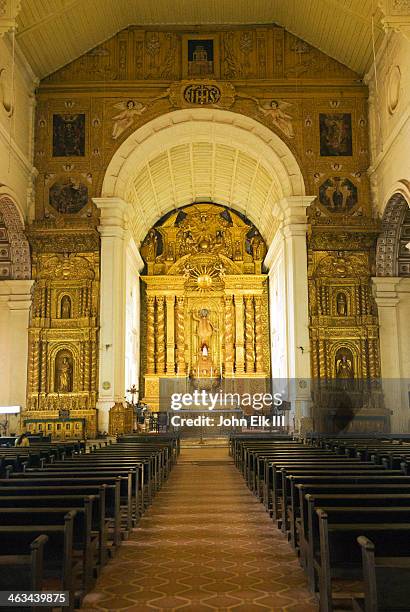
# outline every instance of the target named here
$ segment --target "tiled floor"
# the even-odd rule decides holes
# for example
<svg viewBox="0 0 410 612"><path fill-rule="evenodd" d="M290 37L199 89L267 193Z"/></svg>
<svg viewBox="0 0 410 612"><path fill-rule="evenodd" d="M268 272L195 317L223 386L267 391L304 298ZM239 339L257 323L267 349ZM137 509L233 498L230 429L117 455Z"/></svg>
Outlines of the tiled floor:
<svg viewBox="0 0 410 612"><path fill-rule="evenodd" d="M83 604L85 610L125 610L129 611L178 610L197 612L216 610L222 612L233 610L237 612L269 611L317 612L318 606L307 589L304 575L293 552L286 541L270 520L263 507L248 490L229 457L227 448L204 448L183 448L178 464L129 540L124 542L117 556L106 567L98 581L95 590L86 597Z"/></svg>

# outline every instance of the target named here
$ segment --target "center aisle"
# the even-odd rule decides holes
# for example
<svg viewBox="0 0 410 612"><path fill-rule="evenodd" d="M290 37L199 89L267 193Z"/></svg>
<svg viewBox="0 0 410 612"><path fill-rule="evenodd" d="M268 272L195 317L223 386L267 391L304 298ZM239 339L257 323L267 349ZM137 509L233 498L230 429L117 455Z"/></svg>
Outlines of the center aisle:
<svg viewBox="0 0 410 612"><path fill-rule="evenodd" d="M94 590L84 599L83 610L126 610L130 611L179 610L198 612L213 610L247 612L267 610L274 611L317 612L318 606L307 588L305 579L295 554L256 498L251 494L229 456L227 447L194 447L183 448L177 465L129 540L124 542L118 554L103 571Z"/></svg>

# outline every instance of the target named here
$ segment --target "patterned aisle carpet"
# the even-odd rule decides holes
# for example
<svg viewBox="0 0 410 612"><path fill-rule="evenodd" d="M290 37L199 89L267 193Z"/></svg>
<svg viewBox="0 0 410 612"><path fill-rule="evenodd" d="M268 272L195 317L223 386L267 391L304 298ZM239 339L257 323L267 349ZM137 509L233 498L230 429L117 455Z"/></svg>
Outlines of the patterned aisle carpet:
<svg viewBox="0 0 410 612"><path fill-rule="evenodd" d="M305 578L294 553L285 539L276 528L257 499L250 493L228 455L227 448L204 448L183 448L178 464L129 540L125 541L117 555L104 569L94 589L84 600L82 610L126 611L180 610L196 612L216 610L222 612L233 610L237 612L269 611L317 612L318 606L306 586Z"/></svg>

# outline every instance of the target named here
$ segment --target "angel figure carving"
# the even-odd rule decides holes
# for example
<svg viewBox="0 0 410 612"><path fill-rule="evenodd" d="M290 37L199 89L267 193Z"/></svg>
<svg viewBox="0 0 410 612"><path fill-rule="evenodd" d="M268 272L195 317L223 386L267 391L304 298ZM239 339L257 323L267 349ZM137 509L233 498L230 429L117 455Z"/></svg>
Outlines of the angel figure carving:
<svg viewBox="0 0 410 612"><path fill-rule="evenodd" d="M269 117L275 125L277 127L289 138L293 138L295 136L292 123L292 116L285 111L285 109L289 109L292 105L292 104L279 100L270 100L262 103L258 102L259 109L265 116Z"/></svg>
<svg viewBox="0 0 410 612"><path fill-rule="evenodd" d="M122 101L114 105L114 108L118 108L121 112L111 118L114 122L112 133L112 138L117 139L128 129L133 125L135 118L143 113L148 108L139 101L131 100L126 101Z"/></svg>

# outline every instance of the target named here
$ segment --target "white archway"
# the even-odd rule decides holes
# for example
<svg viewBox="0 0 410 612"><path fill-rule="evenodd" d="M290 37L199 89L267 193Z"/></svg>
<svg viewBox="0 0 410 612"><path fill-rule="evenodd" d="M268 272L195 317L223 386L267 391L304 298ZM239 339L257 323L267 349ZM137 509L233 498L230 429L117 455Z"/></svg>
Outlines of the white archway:
<svg viewBox="0 0 410 612"><path fill-rule="evenodd" d="M309 351L296 349L309 346L306 237L306 209L315 197L306 195L303 176L295 157L287 145L273 132L250 117L218 109L186 109L172 112L152 120L129 136L115 153L107 169L103 184L101 198L93 198L101 213L100 231L101 237L100 371L99 407L100 411L100 428L108 429L108 409L125 397L126 385L138 380L139 355L127 352L126 345L138 346L138 341L129 337L138 317L139 305L135 303L135 282L143 264L137 249L150 228L167 212L194 202L208 200L228 206L246 215L259 229L270 248L265 262L271 271L271 306L272 348L282 351L281 365L274 369L275 376L282 378L308 378L310 374ZM308 395L301 385L293 406L297 417L301 415ZM135 372L134 380L130 380L130 370Z"/></svg>
<svg viewBox="0 0 410 612"><path fill-rule="evenodd" d="M207 199L233 208L246 215L259 229L267 241L271 242L279 221L283 216L287 207L285 199L305 195L305 185L298 163L288 146L272 131L252 118L228 111L213 109L183 109L166 114L151 121L130 135L115 153L107 169L102 188L102 197L119 197L129 204L128 211L130 226L137 243L141 242L152 225L168 211L195 201Z"/></svg>

